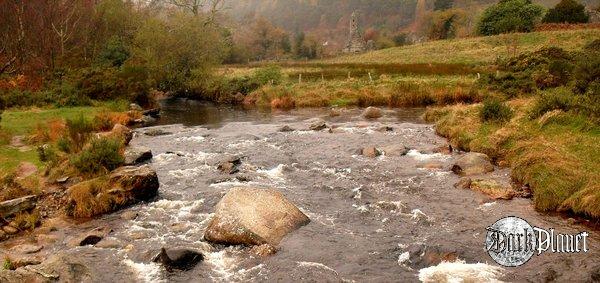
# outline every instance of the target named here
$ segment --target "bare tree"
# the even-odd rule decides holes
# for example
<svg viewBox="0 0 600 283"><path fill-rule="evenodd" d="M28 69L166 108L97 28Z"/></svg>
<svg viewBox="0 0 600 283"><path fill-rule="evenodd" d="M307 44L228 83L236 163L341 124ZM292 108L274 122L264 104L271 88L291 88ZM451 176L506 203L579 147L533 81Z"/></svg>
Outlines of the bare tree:
<svg viewBox="0 0 600 283"><path fill-rule="evenodd" d="M61 1L59 9L61 10L61 18L51 24L53 30L58 37L60 45L61 56L65 56L65 44L69 41L76 30L78 24L81 18L81 14L77 12L77 5L70 1Z"/></svg>
<svg viewBox="0 0 600 283"><path fill-rule="evenodd" d="M181 8L189 11L196 16L200 15L204 10L208 15L207 19L206 24L212 23L214 20L216 14L223 8L224 0L165 0L170 4Z"/></svg>
<svg viewBox="0 0 600 283"><path fill-rule="evenodd" d="M9 47L11 38L7 35L5 36L5 40L2 40L2 45L0 49L0 59L5 59L5 62L0 63L0 75L8 71L21 56L21 65L25 56L24 51L23 42L25 38L24 18L25 10L25 5L23 1L11 1L13 5L14 9L14 14L16 18L16 38L14 46L12 46L18 50L12 50L16 52L10 52ZM9 42L6 42L7 39Z"/></svg>

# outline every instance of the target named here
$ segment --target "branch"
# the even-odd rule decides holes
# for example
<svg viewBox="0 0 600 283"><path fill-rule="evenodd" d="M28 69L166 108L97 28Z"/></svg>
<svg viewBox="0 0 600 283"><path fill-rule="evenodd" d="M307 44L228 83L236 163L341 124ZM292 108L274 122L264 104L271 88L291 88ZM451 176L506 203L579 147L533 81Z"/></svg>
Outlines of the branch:
<svg viewBox="0 0 600 283"><path fill-rule="evenodd" d="M11 59L0 68L0 75L2 75L17 59L17 57L15 56Z"/></svg>

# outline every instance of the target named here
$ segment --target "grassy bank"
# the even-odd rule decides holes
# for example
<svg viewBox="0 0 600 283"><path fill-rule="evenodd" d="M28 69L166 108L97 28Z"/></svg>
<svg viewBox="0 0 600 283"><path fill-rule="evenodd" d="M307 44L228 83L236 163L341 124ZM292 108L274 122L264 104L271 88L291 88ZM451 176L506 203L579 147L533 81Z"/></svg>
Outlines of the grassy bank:
<svg viewBox="0 0 600 283"><path fill-rule="evenodd" d="M592 38L600 38L600 29L583 29L579 30L549 31L515 34L507 34L495 36L470 38L466 39L454 39L435 41L401 47L391 48L363 54L344 56L323 60L322 63L334 64L341 63L347 64L354 63L367 64L371 63L404 64L433 63L460 64L484 64L491 63L499 57L507 57L537 50L543 47L554 46L563 48L567 50L575 50L580 49Z"/></svg>
<svg viewBox="0 0 600 283"><path fill-rule="evenodd" d="M506 123L490 122L482 122L480 118L481 104L452 106L428 109L425 116L428 121L435 122L437 131L441 135L448 138L453 145L460 149L486 153L499 164L511 168L513 180L530 187L534 195L533 201L536 208L541 211L568 211L596 218L600 217L600 151L598 147L600 143L600 127L588 121L587 117L571 113L556 111L547 114L537 119L530 119L529 115L534 103L534 98L512 100L508 103L514 112L514 117Z"/></svg>
<svg viewBox="0 0 600 283"><path fill-rule="evenodd" d="M52 131L63 130L65 121L69 119L73 120L82 117L87 120L91 120L101 113L110 113L116 111L124 111L128 105L123 102L108 102L98 103L94 106L84 107L45 108L16 109L5 110L0 121L0 173L6 173L14 171L20 162L31 162L39 168L42 164L38 156L36 145L42 139L51 138L41 136L48 135L55 135ZM11 139L16 136L20 136L26 146L18 148L11 145Z"/></svg>

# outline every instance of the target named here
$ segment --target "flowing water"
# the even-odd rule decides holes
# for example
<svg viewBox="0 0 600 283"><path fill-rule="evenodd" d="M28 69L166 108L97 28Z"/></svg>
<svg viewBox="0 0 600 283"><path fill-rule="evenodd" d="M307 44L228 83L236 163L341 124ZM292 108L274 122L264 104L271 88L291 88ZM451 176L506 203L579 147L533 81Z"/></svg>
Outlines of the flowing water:
<svg viewBox="0 0 600 283"><path fill-rule="evenodd" d="M164 102L160 129L169 134L153 137L142 134L149 129L140 129L131 144L150 147L155 155L150 164L157 172L161 185L158 200L126 209L140 214L135 220L122 220L119 212L57 233L66 236L46 250L74 255L88 264L97 282L174 282L273 281L332 282L348 281L365 282L412 282L442 274L470 278L473 282L494 280L543 282L555 278L560 281L587 281L598 268L598 236L591 230L590 252L586 254L546 254L535 256L522 267L501 269L487 254L484 247L486 228L504 216L518 216L539 227L553 228L562 233L577 233L590 228L574 224L561 217L542 215L534 211L530 200L521 198L510 201L491 201L481 193L452 187L460 178L448 170L461 153L434 153L435 149L446 144L446 140L436 135L433 127L420 121L421 109L386 110L384 118L374 121L363 120L358 109L344 111L339 117L330 117L327 108L274 113L225 107L190 101ZM203 240L203 233L217 203L230 188L240 186L272 188L279 190L311 219L311 223L285 236L276 255L264 258L252 255L247 248L210 245ZM150 261L161 247L184 247L202 250L207 259L191 271L170 273ZM111 248L85 247L67 248L65 244L75 232L106 224L114 230L109 239L121 244ZM384 147L392 145L404 145L412 149L407 155L369 158L357 154L358 149L368 146ZM240 173L226 176L216 169L216 164L229 154L243 157ZM316 116L324 119L335 129L316 132L307 129ZM497 169L490 177L509 184L509 170ZM278 132L283 125L293 127L294 132ZM451 262L440 264L442 258ZM393 131L381 130L390 126Z"/></svg>

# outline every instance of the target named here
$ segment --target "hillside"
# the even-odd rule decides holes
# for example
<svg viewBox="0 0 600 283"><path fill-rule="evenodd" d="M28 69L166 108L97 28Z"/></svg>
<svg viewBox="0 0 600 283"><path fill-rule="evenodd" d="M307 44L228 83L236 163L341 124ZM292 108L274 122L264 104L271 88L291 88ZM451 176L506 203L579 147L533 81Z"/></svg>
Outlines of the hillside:
<svg viewBox="0 0 600 283"><path fill-rule="evenodd" d="M545 46L557 46L569 50L577 50L582 48L586 43L595 38L600 38L600 29L587 29L583 30L537 32L521 34L504 35L463 39L454 39L428 42L421 44L385 49L358 55L342 56L324 60L321 62L334 64L345 63L376 64L400 64L433 63L472 64L480 64L492 62L498 57L505 57L512 54L519 53L536 50Z"/></svg>

